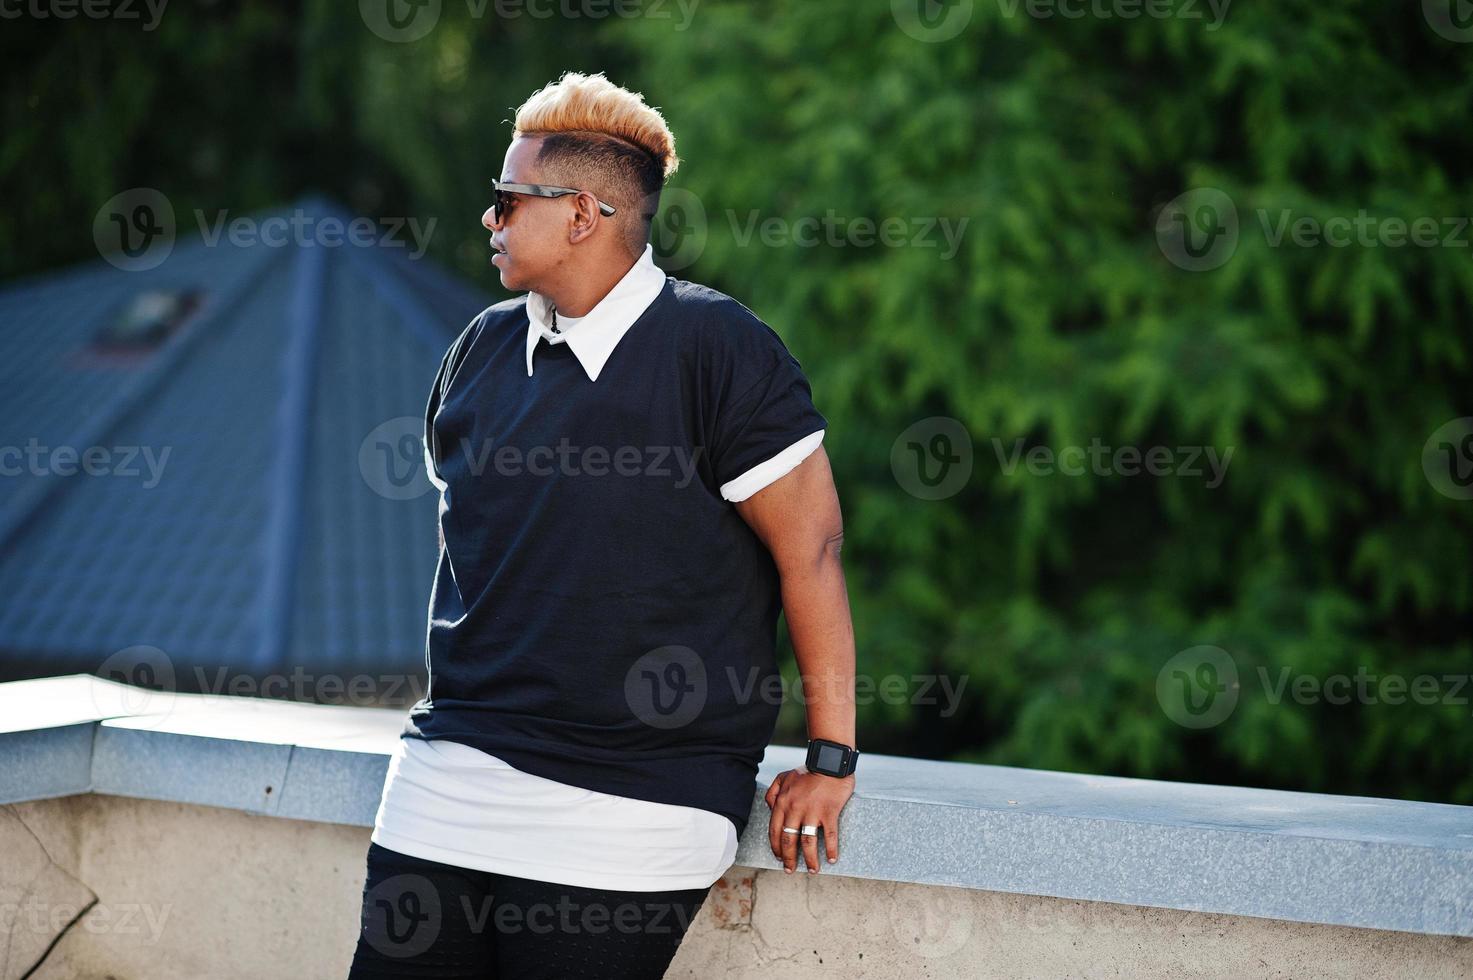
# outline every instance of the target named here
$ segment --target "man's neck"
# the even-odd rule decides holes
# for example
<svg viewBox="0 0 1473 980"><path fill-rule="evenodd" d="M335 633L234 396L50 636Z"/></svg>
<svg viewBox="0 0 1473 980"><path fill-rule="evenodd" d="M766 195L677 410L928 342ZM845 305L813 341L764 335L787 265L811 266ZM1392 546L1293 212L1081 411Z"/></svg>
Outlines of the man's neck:
<svg viewBox="0 0 1473 980"><path fill-rule="evenodd" d="M537 290L546 297L553 308L564 316L576 318L587 315L635 265L641 256L637 256L618 262L599 263L595 269L566 276L564 282L552 287Z"/></svg>

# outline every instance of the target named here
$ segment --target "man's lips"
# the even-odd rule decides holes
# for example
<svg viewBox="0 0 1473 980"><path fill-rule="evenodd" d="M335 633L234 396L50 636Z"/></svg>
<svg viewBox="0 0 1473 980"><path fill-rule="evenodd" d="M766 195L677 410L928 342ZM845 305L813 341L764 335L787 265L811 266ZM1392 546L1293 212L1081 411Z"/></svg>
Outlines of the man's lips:
<svg viewBox="0 0 1473 980"><path fill-rule="evenodd" d="M502 247L498 247L494 240L488 240L491 247L496 254L506 254L506 250Z"/></svg>

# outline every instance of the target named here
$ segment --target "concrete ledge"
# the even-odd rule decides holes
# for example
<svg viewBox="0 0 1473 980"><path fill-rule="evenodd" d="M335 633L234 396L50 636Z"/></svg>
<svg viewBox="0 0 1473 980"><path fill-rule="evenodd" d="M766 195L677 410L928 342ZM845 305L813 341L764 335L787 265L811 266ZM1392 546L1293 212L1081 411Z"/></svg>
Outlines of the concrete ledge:
<svg viewBox="0 0 1473 980"><path fill-rule="evenodd" d="M88 793L0 807L0 920L9 909L10 970L0 969L0 980L73 980L113 976L157 980L258 980L262 977L344 978L357 940L370 832L367 828L260 816L233 809ZM1270 977L1318 980L1364 977L1464 980L1473 974L1473 939L1150 908L829 875L786 874L735 865L716 883L665 977L740 980L1015 980L1019 977L1119 978L1124 977L1221 978Z"/></svg>
<svg viewBox="0 0 1473 980"><path fill-rule="evenodd" d="M843 813L841 859L822 874L1311 923L1451 936L1473 936L1473 807L1069 774L865 754L856 794ZM150 694L85 675L0 684L0 804L90 792L229 808L256 814L365 827L373 822L387 764L403 723L403 712L200 695ZM751 821L734 863L758 869L778 869L767 845L768 812L761 793L777 773L803 763L797 747L770 746L761 768Z"/></svg>

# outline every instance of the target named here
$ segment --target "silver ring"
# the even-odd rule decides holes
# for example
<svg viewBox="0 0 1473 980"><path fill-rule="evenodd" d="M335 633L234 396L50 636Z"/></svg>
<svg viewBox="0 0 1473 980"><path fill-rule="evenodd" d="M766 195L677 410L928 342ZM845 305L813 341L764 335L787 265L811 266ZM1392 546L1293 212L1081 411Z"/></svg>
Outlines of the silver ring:
<svg viewBox="0 0 1473 980"><path fill-rule="evenodd" d="M783 829L783 833L797 833L799 832L797 828L785 827Z"/></svg>
<svg viewBox="0 0 1473 980"><path fill-rule="evenodd" d="M818 827L815 825L803 825L802 828L801 833L806 836L817 836L818 832Z"/></svg>

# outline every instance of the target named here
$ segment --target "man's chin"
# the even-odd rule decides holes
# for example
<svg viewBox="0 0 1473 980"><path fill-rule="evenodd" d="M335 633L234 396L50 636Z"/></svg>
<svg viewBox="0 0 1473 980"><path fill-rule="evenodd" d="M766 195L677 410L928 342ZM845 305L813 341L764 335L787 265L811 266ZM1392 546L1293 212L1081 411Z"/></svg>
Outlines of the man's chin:
<svg viewBox="0 0 1473 980"><path fill-rule="evenodd" d="M498 261L492 260L499 273L501 285L511 291L525 291L528 287L523 284L521 276L513 269L508 268L509 263L503 254Z"/></svg>

